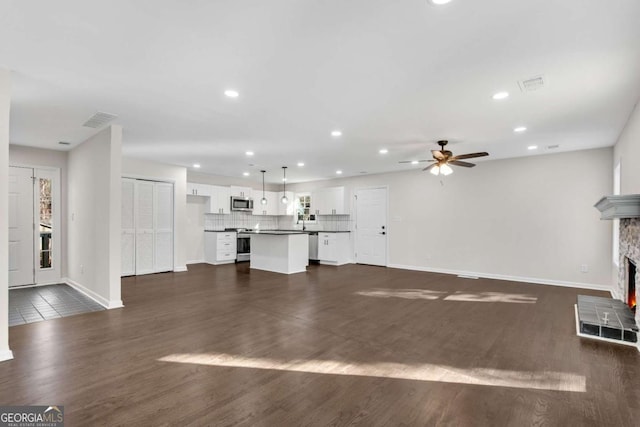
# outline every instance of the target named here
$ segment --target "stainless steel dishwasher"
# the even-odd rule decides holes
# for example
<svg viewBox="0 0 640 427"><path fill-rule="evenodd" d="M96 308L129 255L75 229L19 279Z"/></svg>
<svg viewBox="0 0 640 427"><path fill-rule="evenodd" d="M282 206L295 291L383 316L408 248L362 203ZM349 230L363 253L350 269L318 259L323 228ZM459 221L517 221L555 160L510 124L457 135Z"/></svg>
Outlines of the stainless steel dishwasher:
<svg viewBox="0 0 640 427"><path fill-rule="evenodd" d="M318 232L309 232L309 260L313 261L317 261L318 259Z"/></svg>

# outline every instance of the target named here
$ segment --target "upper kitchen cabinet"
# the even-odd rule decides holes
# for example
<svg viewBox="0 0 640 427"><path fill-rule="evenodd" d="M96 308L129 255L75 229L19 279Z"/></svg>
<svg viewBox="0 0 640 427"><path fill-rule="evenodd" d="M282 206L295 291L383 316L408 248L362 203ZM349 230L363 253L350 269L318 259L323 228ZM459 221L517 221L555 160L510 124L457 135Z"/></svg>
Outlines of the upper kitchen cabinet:
<svg viewBox="0 0 640 427"><path fill-rule="evenodd" d="M202 196L206 197L211 196L211 185L195 183L187 182L187 195Z"/></svg>
<svg viewBox="0 0 640 427"><path fill-rule="evenodd" d="M253 189L249 187L230 186L230 196L245 198L252 198Z"/></svg>
<svg viewBox="0 0 640 427"><path fill-rule="evenodd" d="M285 205L281 200L284 192L277 192L278 215L283 216L292 216L296 214L296 209L295 196L294 192L286 191L287 202Z"/></svg>
<svg viewBox="0 0 640 427"><path fill-rule="evenodd" d="M313 209L317 215L341 215L349 213L349 207L345 195L345 191L344 187L333 187L327 188L319 189L312 193Z"/></svg>
<svg viewBox="0 0 640 427"><path fill-rule="evenodd" d="M260 193L256 192L254 200L254 204L253 215L258 215L277 216L279 213L279 205L280 201L277 192L265 191L264 196L267 201L266 205L261 204L262 195L261 191Z"/></svg>
<svg viewBox="0 0 640 427"><path fill-rule="evenodd" d="M221 214L230 214L230 191L229 187L214 186L210 186L210 190L211 194L210 199L210 208L208 213Z"/></svg>

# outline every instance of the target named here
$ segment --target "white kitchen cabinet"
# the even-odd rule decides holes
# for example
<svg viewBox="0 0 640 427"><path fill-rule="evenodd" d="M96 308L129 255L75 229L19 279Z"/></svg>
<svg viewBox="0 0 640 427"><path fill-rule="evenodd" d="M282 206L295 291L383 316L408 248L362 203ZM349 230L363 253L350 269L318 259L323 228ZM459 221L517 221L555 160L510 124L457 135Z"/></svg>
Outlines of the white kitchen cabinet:
<svg viewBox="0 0 640 427"><path fill-rule="evenodd" d="M209 209L208 213L219 214L230 214L230 191L229 187L215 186L211 186L210 191L210 202Z"/></svg>
<svg viewBox="0 0 640 427"><path fill-rule="evenodd" d="M336 265L342 265L350 262L350 233L344 232L322 232L318 234L318 258L321 264Z"/></svg>
<svg viewBox="0 0 640 427"><path fill-rule="evenodd" d="M295 194L290 191L286 191L286 196L288 201L285 205L281 200L284 192L277 192L277 199L278 211L277 215L284 216L292 216L296 213L295 210L296 203L295 202Z"/></svg>
<svg viewBox="0 0 640 427"><path fill-rule="evenodd" d="M262 196L262 192L256 191L254 199L254 206L253 215L277 216L279 213L279 208L278 204L280 203L277 192L267 191L264 192L264 196L267 200L267 204L262 206L261 202Z"/></svg>
<svg viewBox="0 0 640 427"><path fill-rule="evenodd" d="M230 196L245 198L252 198L253 193L253 189L249 187L231 186L230 189Z"/></svg>
<svg viewBox="0 0 640 427"><path fill-rule="evenodd" d="M217 232L205 231L205 246L204 250L205 258L205 262L213 265L226 264L235 262L237 249L237 232Z"/></svg>
<svg viewBox="0 0 640 427"><path fill-rule="evenodd" d="M311 198L313 205L314 212L318 215L337 215L348 214L348 204L345 198L345 191L344 187L333 187L329 188L325 188L317 190L313 193Z"/></svg>
<svg viewBox="0 0 640 427"><path fill-rule="evenodd" d="M187 195L202 196L206 197L211 195L211 185L205 184L187 182Z"/></svg>

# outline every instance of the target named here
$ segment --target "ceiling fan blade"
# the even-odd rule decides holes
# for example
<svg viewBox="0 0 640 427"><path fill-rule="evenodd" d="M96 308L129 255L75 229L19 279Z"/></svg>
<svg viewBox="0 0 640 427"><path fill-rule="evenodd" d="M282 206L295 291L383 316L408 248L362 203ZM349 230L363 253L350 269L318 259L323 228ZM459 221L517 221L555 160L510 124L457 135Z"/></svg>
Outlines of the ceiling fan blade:
<svg viewBox="0 0 640 427"><path fill-rule="evenodd" d="M465 167L472 167L476 166L476 165L472 163L455 160L450 160L448 163L448 164L453 165Z"/></svg>
<svg viewBox="0 0 640 427"><path fill-rule="evenodd" d="M455 156L451 158L451 160L455 160L468 159L487 156L490 155L486 152L478 152L476 153L471 153Z"/></svg>
<svg viewBox="0 0 640 427"><path fill-rule="evenodd" d="M434 163L424 168L423 171L427 171L434 167L438 165L438 163Z"/></svg>
<svg viewBox="0 0 640 427"><path fill-rule="evenodd" d="M444 160L445 158L445 154L440 151L436 150L431 150L433 157L437 160Z"/></svg>
<svg viewBox="0 0 640 427"><path fill-rule="evenodd" d="M432 162L436 160L408 160L406 161L399 161L399 163L411 163L416 162L420 163L425 162Z"/></svg>

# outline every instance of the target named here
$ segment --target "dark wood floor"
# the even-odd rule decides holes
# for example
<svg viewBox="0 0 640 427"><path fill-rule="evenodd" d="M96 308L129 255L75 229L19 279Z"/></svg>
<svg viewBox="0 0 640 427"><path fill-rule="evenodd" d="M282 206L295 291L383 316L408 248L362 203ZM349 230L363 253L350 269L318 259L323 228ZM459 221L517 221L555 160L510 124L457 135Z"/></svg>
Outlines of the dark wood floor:
<svg viewBox="0 0 640 427"><path fill-rule="evenodd" d="M488 280L473 280L444 275L353 265L339 267L311 266L307 273L288 276L251 270L246 264L220 266L192 265L187 273L158 274L124 279L122 292L125 308L12 327L9 338L16 360L0 363L0 404L65 404L67 425L268 425L272 426L327 425L456 425L525 426L638 425L640 421L640 355L636 349L576 338L573 308L578 293L604 295L593 291Z"/></svg>

